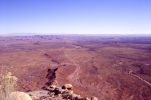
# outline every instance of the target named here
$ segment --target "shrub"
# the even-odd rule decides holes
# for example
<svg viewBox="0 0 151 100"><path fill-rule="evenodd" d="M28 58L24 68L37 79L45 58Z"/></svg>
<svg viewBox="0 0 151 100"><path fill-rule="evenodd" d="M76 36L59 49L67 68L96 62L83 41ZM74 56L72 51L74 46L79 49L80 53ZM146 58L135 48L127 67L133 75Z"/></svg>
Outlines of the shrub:
<svg viewBox="0 0 151 100"><path fill-rule="evenodd" d="M16 84L17 80L17 78L10 73L12 72L8 72L6 75L2 76L0 88L0 100L7 100L8 97L11 92L15 91Z"/></svg>

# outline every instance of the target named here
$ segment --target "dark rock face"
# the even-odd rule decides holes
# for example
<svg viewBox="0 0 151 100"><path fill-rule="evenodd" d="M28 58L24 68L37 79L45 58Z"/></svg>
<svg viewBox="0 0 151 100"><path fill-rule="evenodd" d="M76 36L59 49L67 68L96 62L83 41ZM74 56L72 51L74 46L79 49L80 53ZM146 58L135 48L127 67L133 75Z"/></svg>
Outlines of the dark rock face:
<svg viewBox="0 0 151 100"><path fill-rule="evenodd" d="M48 86L52 85L54 82L56 78L56 72L58 69L59 68L55 68L53 69L48 69L48 71L46 72L48 72L46 76L46 77L48 80L49 81L45 84Z"/></svg>

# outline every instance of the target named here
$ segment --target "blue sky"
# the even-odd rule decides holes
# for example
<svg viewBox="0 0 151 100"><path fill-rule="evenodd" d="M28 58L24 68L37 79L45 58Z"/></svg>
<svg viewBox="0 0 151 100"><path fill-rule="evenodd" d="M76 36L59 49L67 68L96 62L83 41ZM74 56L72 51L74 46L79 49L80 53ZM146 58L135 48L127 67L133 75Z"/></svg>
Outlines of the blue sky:
<svg viewBox="0 0 151 100"><path fill-rule="evenodd" d="M54 33L79 34L138 34L136 33L143 34L147 34L151 33L151 0L0 0L0 34L5 34L26 33L35 33L39 34Z"/></svg>

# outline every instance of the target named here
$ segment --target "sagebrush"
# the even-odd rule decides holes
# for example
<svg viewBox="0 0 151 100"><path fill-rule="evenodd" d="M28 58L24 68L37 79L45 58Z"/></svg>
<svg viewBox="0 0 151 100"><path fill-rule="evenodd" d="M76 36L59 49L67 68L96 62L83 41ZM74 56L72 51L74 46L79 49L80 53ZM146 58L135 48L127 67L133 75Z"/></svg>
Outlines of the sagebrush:
<svg viewBox="0 0 151 100"><path fill-rule="evenodd" d="M0 100L7 100L8 97L11 92L15 91L15 89L17 82L17 78L10 73L12 72L9 72L3 76L2 77L0 83Z"/></svg>

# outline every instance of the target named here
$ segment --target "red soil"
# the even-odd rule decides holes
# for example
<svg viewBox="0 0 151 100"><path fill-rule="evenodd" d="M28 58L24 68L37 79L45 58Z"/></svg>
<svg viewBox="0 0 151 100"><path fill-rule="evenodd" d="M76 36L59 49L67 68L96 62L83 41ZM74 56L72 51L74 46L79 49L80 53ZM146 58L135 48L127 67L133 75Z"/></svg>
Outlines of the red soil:
<svg viewBox="0 0 151 100"><path fill-rule="evenodd" d="M124 37L124 39L120 37L119 38L103 37L86 37L70 36L72 37L64 36L45 36L41 37L37 36L35 37L6 37L0 38L0 76L5 73L9 71L18 77L18 90L24 91L37 90L44 86L47 81L46 76L48 68L57 67L59 68L57 72L57 80L59 84L69 83L73 84L75 91L83 96L91 96L93 95L99 97L99 100L151 100L151 87L136 77L128 73L131 69L134 74L140 77L149 82L151 82L151 41L143 41L147 39L139 38L138 40L135 38L128 38Z"/></svg>

